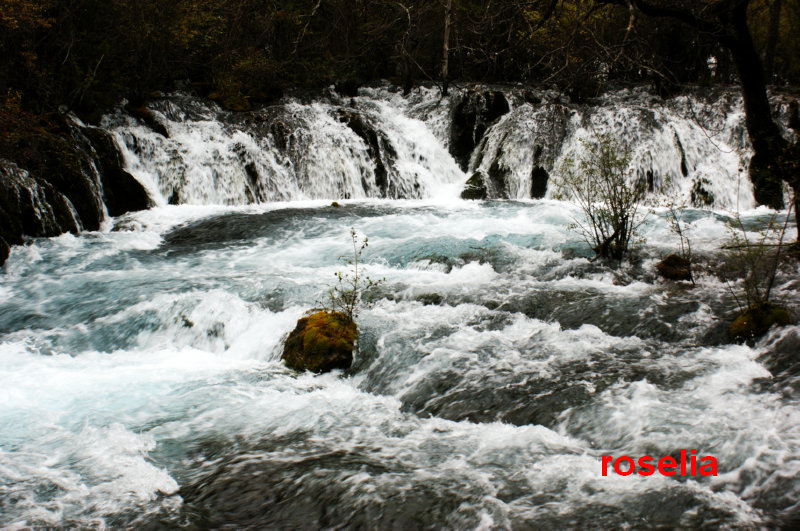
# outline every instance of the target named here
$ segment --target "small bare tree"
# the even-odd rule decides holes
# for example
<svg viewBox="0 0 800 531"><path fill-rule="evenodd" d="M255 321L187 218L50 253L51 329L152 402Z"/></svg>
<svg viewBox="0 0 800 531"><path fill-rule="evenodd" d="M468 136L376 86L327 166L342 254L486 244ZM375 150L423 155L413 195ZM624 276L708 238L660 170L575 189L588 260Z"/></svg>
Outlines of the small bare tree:
<svg viewBox="0 0 800 531"><path fill-rule="evenodd" d="M584 142L584 153L577 161L570 155L563 159L559 169L560 176L555 179L557 198L576 201L585 215L585 219L576 219L572 227L580 232L596 253L596 258L612 258L620 261L627 255L638 228L646 217L638 213L646 192L646 183L640 180L632 182L629 170L630 154L612 135L597 135L592 139Z"/></svg>
<svg viewBox="0 0 800 531"><path fill-rule="evenodd" d="M353 258L346 261L351 267L348 272L337 271L335 275L337 279L337 285L328 288L329 306L326 310L341 313L353 322L357 317L363 291L379 285L385 281L385 279L374 281L363 274L363 268L360 268L360 259L363 252L368 245L368 240L366 236L360 241L354 226L350 229L353 251Z"/></svg>
<svg viewBox="0 0 800 531"><path fill-rule="evenodd" d="M733 277L743 278L743 297L738 296L729 280L729 287L740 309L756 308L770 303L770 298L778 268L780 264L782 249L790 245L783 242L792 210L792 202L783 223L779 223L775 215L771 216L766 225L760 230L757 241L752 241L739 215L735 217L730 229L730 237L727 245L723 246L729 253L728 273Z"/></svg>
<svg viewBox="0 0 800 531"><path fill-rule="evenodd" d="M690 281L695 285L695 282L692 270L693 262L693 257L690 239L688 235L689 229L683 219L683 214L686 206L677 206L675 202L671 201L667 206L668 209L667 218L671 231L678 236L680 243L680 249L679 256L685 266Z"/></svg>

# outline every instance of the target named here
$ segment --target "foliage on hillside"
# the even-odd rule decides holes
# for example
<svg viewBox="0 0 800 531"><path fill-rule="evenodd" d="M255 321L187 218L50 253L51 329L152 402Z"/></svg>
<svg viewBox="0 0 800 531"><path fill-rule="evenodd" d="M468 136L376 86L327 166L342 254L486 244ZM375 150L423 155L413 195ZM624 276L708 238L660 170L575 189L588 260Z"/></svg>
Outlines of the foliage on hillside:
<svg viewBox="0 0 800 531"><path fill-rule="evenodd" d="M428 0L318 0L217 2L209 0L101 0L2 0L0 19L0 95L19 90L26 110L38 112L65 105L91 118L93 112L125 97L134 102L144 99L154 90L169 90L185 84L203 94L214 94L219 101L240 107L276 98L286 87L319 87L338 82L345 91L356 83L385 77L409 87L415 82L440 79L446 3ZM452 1L449 78L479 82L518 81L556 85L576 97L592 96L608 81L650 82L662 87L678 84L713 81L706 62L711 55L717 57L715 80L730 82L736 71L716 42L701 32L680 30L679 21L638 16L630 19L627 10L589 0L500 0L489 3L472 0ZM800 9L792 2L752 0L750 9L754 38L777 82L797 83L800 77L795 58L800 48ZM776 2L780 8L777 24L772 24Z"/></svg>

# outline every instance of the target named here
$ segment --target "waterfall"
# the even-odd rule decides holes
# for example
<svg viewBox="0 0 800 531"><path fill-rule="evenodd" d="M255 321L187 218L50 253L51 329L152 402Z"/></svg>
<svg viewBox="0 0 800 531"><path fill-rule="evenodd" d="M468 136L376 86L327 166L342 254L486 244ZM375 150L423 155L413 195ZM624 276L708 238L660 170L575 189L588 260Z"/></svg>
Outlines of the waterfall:
<svg viewBox="0 0 800 531"><path fill-rule="evenodd" d="M630 152L630 179L646 180L651 200L667 199L704 208L744 210L756 207L747 168L752 154L746 132L741 98L733 88L705 96L685 95L663 100L641 89L618 90L584 104L570 103L562 94L511 87L456 86L446 98L433 88L420 88L405 97L395 88L385 86L361 89L358 97L344 98L329 90L312 99L291 98L244 113L227 112L208 100L178 93L150 103L148 108L164 130L158 132L121 109L104 118L103 127L113 135L121 150L127 168L146 188L157 204L211 204L230 205L306 199L419 198L457 198L467 177L478 171L488 186L490 198L524 199L554 196L553 180L566 157L579 158L598 135L611 135ZM455 145L455 126L467 122L469 158L459 167L464 145ZM482 97L502 101L488 114L463 117L462 113L487 111L473 108Z"/></svg>
<svg viewBox="0 0 800 531"><path fill-rule="evenodd" d="M184 96L177 96L154 103L150 109L167 128L168 138L143 125L121 111L106 119L105 125L120 145L129 170L146 186L158 203L239 204L299 199L418 198L437 196L450 185L459 185L465 178L445 148L423 122L407 115L386 101L366 96L343 102L334 101L306 103L294 101L248 113L227 113L214 104ZM456 195L456 186L449 194Z"/></svg>
<svg viewBox="0 0 800 531"><path fill-rule="evenodd" d="M755 207L752 186L746 171L751 155L745 127L741 99L728 92L710 103L693 96L682 96L663 101L644 92L627 90L607 95L590 105L569 104L558 94L545 94L541 104L522 102L489 129L479 149L474 154L469 168L505 183L504 193L509 197L519 199L531 197L537 171L558 177L560 165L567 156L578 160L598 135L610 135L631 152L629 168L632 179L646 179L651 194L658 198L671 198L700 207L712 207L729 210L748 209ZM548 186L546 196L551 197L555 187Z"/></svg>

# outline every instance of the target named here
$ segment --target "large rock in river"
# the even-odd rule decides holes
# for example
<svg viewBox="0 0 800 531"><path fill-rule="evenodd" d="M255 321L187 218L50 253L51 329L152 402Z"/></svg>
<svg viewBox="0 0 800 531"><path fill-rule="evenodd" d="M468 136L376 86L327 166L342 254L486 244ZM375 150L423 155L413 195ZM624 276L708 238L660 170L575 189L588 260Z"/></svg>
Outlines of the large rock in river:
<svg viewBox="0 0 800 531"><path fill-rule="evenodd" d="M487 189L483 178L481 172L475 172L466 182L464 188L461 193L461 198L469 200L485 200L487 197Z"/></svg>
<svg viewBox="0 0 800 531"><path fill-rule="evenodd" d="M692 280L691 265L687 259L677 254L670 254L658 263L656 267L660 275L667 279L680 281L683 280Z"/></svg>
<svg viewBox="0 0 800 531"><path fill-rule="evenodd" d="M306 370L317 373L329 372L334 369L348 369L352 363L355 344L358 334L356 323L344 314L337 312L321 311L300 319L296 327L290 334L285 343L282 358L289 368L300 371Z"/></svg>

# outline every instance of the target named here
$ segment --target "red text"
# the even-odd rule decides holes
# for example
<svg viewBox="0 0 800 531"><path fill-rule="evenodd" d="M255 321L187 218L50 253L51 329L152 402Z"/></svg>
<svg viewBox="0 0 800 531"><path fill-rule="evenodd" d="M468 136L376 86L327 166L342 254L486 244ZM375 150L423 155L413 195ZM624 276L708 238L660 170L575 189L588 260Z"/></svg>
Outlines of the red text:
<svg viewBox="0 0 800 531"><path fill-rule="evenodd" d="M609 463L618 475L626 476L637 473L641 476L650 476L657 472L665 476L672 476L676 475L685 476L717 476L717 460L712 456L704 456L698 459L695 449L687 450L683 448L680 452L680 460L667 456L656 459L650 456L643 456L636 459L624 455L616 458L612 456L602 456L602 475L607 476Z"/></svg>

